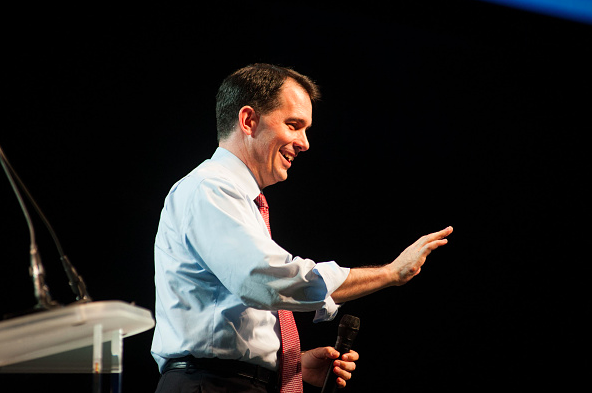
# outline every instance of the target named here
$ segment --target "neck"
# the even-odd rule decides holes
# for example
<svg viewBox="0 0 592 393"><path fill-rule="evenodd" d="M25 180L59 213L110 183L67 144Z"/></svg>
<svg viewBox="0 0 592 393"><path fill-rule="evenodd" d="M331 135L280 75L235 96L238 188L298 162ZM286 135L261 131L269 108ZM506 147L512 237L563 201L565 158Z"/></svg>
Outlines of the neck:
<svg viewBox="0 0 592 393"><path fill-rule="evenodd" d="M257 168L251 164L250 160L250 156L246 147L243 141L238 138L235 133L229 137L224 140L220 141L218 146L227 150L233 154L243 162L252 173L261 191L265 188L265 187L259 178L258 173L253 169Z"/></svg>

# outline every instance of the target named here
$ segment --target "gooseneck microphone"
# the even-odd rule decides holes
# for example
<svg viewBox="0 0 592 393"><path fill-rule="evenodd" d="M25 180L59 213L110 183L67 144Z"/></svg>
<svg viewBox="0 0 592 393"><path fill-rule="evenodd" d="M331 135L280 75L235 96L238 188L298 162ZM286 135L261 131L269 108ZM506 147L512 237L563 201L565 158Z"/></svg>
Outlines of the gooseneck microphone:
<svg viewBox="0 0 592 393"><path fill-rule="evenodd" d="M338 334L335 346L335 349L342 355L349 352L354 340L358 333L360 325L360 319L354 316L348 315L344 315L340 321L338 329ZM336 391L337 387L336 381L337 377L333 372L333 360L328 368L328 369L325 381L321 393L333 393Z"/></svg>
<svg viewBox="0 0 592 393"><path fill-rule="evenodd" d="M23 199L19 190L19 186L25 194L45 225L54 241L62 262L63 267L68 277L70 286L75 295L78 302L88 302L92 300L88 294L85 283L65 254L55 233L49 222L16 172L9 162L1 147L0 148L0 164L6 175L18 201L27 223L30 237L30 275L33 281L35 296L38 302L33 310L47 310L63 306L51 298L49 289L45 281L45 271L38 251L33 224Z"/></svg>

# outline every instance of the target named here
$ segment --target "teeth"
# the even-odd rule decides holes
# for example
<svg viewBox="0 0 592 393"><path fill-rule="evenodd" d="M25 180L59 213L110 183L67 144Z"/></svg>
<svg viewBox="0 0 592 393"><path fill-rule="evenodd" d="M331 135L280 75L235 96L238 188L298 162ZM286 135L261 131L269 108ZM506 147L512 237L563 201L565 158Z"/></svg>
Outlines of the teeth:
<svg viewBox="0 0 592 393"><path fill-rule="evenodd" d="M287 161L291 163L292 162L294 158L291 156L284 154L282 154L282 155Z"/></svg>

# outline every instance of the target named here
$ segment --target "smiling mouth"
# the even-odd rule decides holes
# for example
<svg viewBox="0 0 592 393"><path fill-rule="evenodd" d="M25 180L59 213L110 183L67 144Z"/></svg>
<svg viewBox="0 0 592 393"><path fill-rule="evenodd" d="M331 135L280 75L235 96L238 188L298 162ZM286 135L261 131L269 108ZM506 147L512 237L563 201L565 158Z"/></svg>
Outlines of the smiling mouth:
<svg viewBox="0 0 592 393"><path fill-rule="evenodd" d="M288 154L284 153L280 151L280 153L284 159L290 163L292 163L294 159L294 156L292 156Z"/></svg>
<svg viewBox="0 0 592 393"><path fill-rule="evenodd" d="M292 162L294 158L290 156L283 154L282 155L287 161L291 163Z"/></svg>

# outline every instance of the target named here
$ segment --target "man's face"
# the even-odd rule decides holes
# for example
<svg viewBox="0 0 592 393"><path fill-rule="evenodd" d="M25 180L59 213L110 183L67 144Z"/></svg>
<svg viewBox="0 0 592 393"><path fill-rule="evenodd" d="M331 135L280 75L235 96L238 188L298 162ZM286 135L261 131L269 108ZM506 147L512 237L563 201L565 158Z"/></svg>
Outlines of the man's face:
<svg viewBox="0 0 592 393"><path fill-rule="evenodd" d="M312 125L312 105L308 93L292 79L288 78L285 82L280 93L280 107L265 115L260 114L252 145L252 159L249 167L254 174L261 189L287 179L287 172L296 157L300 152L308 150L309 144L305 131Z"/></svg>

